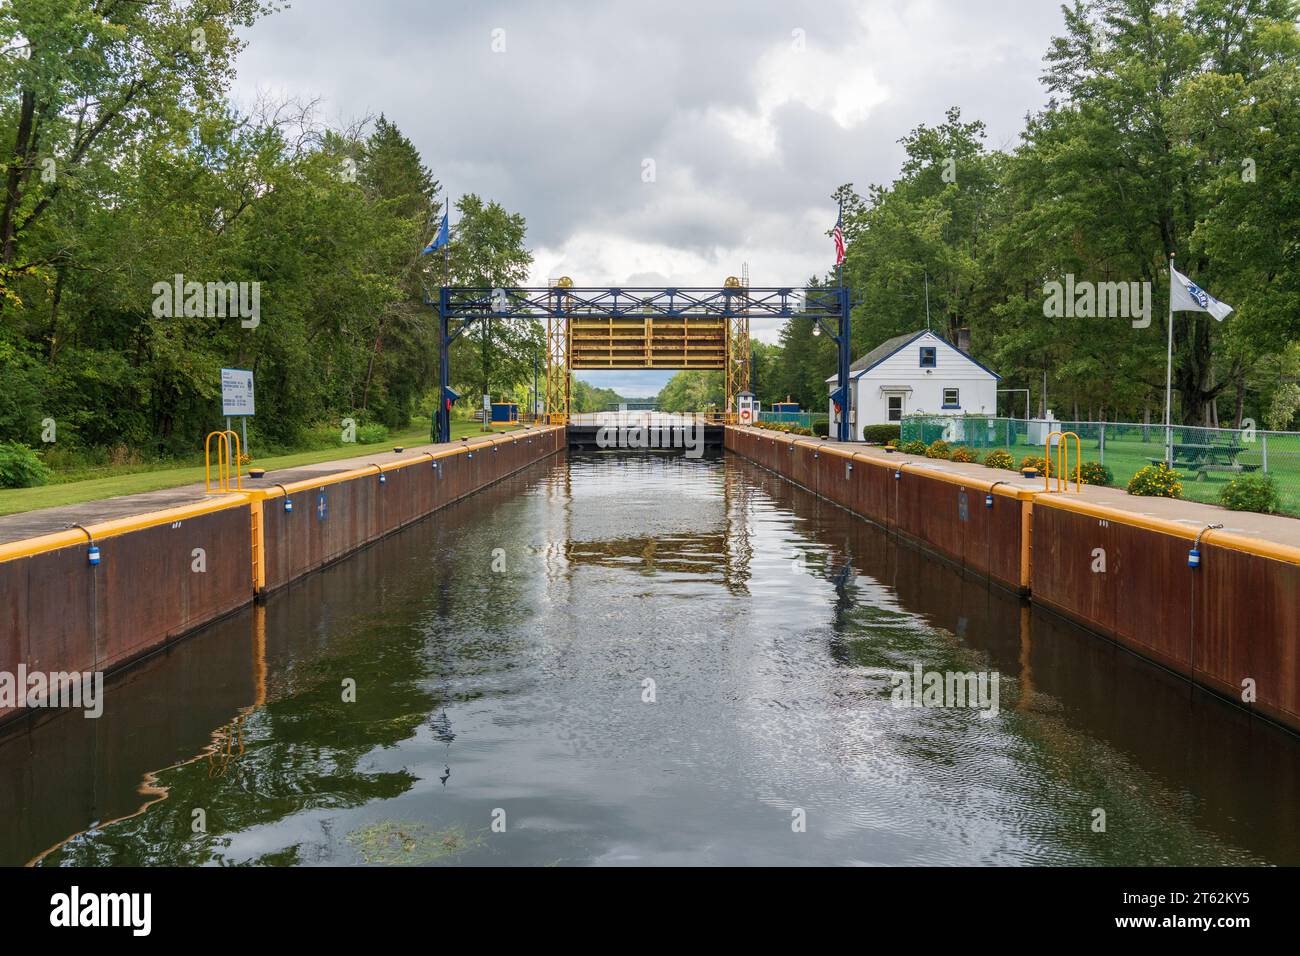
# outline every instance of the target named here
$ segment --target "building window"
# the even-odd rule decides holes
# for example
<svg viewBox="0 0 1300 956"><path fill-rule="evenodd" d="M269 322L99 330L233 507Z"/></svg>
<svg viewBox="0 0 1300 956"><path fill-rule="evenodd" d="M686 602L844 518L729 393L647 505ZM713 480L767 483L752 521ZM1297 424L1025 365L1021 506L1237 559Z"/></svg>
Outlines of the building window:
<svg viewBox="0 0 1300 956"><path fill-rule="evenodd" d="M960 408L959 393L959 388L945 388L943 391L943 408L947 409Z"/></svg>
<svg viewBox="0 0 1300 956"><path fill-rule="evenodd" d="M925 368L935 368L937 365L937 351L936 347L921 347L919 351L920 355L920 367Z"/></svg>
<svg viewBox="0 0 1300 956"><path fill-rule="evenodd" d="M891 422L901 421L902 415L902 408L903 398L899 395L888 396L888 420Z"/></svg>

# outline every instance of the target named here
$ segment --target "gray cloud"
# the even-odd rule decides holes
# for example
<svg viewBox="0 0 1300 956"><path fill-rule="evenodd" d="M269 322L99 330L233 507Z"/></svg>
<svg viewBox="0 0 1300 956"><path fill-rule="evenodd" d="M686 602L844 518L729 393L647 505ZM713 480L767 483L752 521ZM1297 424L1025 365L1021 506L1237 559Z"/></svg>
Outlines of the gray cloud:
<svg viewBox="0 0 1300 956"><path fill-rule="evenodd" d="M991 146L1012 144L1026 113L1046 100L1038 78L1050 36L1061 28L1055 0L773 3L585 2L437 4L405 0L360 5L339 0L304 0L249 30L235 95L248 103L257 92L323 98L327 115L347 117L383 112L417 143L433 173L456 194L473 191L525 214L537 258L534 279L568 273L581 284L716 284L748 261L755 285L790 285L831 267L833 247L823 234L835 216L828 195L840 182L890 182L903 156L896 141L919 123L936 124L951 104L989 124ZM656 163L656 182L642 182L642 161ZM492 52L494 29L504 29L505 52Z"/></svg>

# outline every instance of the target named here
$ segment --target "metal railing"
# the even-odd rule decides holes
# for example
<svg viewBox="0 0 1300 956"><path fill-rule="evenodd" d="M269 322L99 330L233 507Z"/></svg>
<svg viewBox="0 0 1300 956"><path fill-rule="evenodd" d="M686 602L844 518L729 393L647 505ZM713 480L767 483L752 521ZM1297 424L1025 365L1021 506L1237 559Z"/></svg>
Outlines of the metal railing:
<svg viewBox="0 0 1300 956"><path fill-rule="evenodd" d="M209 433L205 441L205 493L227 493L233 490L242 490L242 453L239 436L235 431L228 429ZM217 473L215 483L213 479L211 452L214 438L216 439L217 459ZM232 488L231 478L235 480Z"/></svg>
<svg viewBox="0 0 1300 956"><path fill-rule="evenodd" d="M1251 428L1233 429L1140 423L1025 420L987 416L954 416L906 415L901 424L901 443L918 440L928 445L937 439L978 450L1007 449L1018 461L1024 456L1041 457L1048 433L1067 430L1080 436L1083 460L1101 463L1112 471L1115 486L1125 487L1131 477L1144 466L1169 461L1181 476L1184 498L1214 503L1225 484L1243 474L1266 474L1272 477L1279 492L1282 513L1300 515L1300 432L1263 431Z"/></svg>

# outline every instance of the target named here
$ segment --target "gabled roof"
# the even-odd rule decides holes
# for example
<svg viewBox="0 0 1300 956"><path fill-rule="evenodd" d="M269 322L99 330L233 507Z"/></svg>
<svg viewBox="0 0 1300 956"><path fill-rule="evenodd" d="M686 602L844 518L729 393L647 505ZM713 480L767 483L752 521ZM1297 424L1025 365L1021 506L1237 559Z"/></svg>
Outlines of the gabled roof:
<svg viewBox="0 0 1300 956"><path fill-rule="evenodd" d="M850 368L851 377L858 377L852 373L865 371L888 358L925 333L923 331L918 333L906 333L889 339L882 343L852 364Z"/></svg>
<svg viewBox="0 0 1300 956"><path fill-rule="evenodd" d="M920 338L928 334L948 346L978 367L1000 380L1001 376L989 369L973 357L931 330L921 330L916 332L903 334L886 340L850 365L850 379L855 380ZM838 375L833 375L825 380L831 382L837 379Z"/></svg>

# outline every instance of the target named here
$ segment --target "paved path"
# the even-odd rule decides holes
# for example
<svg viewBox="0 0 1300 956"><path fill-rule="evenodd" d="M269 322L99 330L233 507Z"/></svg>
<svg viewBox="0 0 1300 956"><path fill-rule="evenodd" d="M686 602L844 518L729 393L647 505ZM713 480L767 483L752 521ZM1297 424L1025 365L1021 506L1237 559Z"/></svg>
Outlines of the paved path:
<svg viewBox="0 0 1300 956"><path fill-rule="evenodd" d="M1200 529L1210 524L1223 524L1225 530L1276 543L1300 548L1300 518L1233 511L1214 505L1179 499L1133 496L1121 488L1084 485L1077 496L1072 482L1068 494L1086 501L1139 515L1186 524L1191 528ZM897 452L888 454L882 447L827 441L828 445L849 448L862 456L887 461L892 465L905 461L942 471L989 480L1007 481L1012 486L1041 491L1045 488L1043 479L1025 480L1017 473L971 464L955 463ZM820 441L812 438L800 438L803 442ZM1057 482L1053 478L1051 484L1054 489Z"/></svg>
<svg viewBox="0 0 1300 956"><path fill-rule="evenodd" d="M1084 500L1140 515L1182 523L1198 529L1219 522L1229 531L1300 548L1300 518L1229 511L1217 506L1182 500L1129 496L1123 489L1084 486L1080 496ZM207 499L202 483L33 511L0 517L0 544L64 530L76 524L88 525L189 504ZM244 479L245 488L258 488L304 480L438 450L446 445L427 444L405 448L402 453L380 452L268 472L262 480ZM853 443L825 442L829 445L847 447L860 455L896 465L902 461L984 480L1000 480L1016 487L1042 491L1043 480L1027 481L1016 473L970 464L960 464L900 453L886 453L882 448ZM674 424L677 417L660 413L639 413L647 416L645 423ZM471 445L492 436L476 436L466 441Z"/></svg>
<svg viewBox="0 0 1300 956"><path fill-rule="evenodd" d="M88 525L191 504L213 497L205 494L205 484L199 483L111 498L0 516L0 544L66 530L76 524ZM391 450L267 472L263 479L243 478L243 488L263 488L327 475L362 467L372 463L381 464L448 447L447 443L407 446L399 455ZM449 444L475 444L495 436L482 435ZM502 432L498 434L513 434L517 432Z"/></svg>

